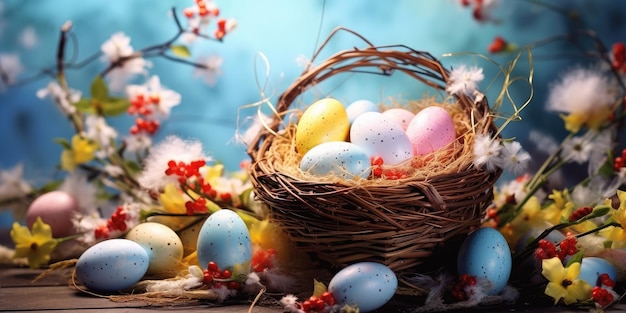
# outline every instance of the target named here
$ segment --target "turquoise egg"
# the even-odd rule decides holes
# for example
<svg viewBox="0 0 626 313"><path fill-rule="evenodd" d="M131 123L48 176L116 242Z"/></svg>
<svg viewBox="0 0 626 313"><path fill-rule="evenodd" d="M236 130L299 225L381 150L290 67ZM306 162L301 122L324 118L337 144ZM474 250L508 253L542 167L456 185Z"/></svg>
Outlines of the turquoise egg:
<svg viewBox="0 0 626 313"><path fill-rule="evenodd" d="M202 226L198 235L197 246L197 255L199 263L202 268L206 269L209 262L215 262L221 270L232 270L235 265L248 263L251 259L251 242L249 232L243 220L234 211L227 209L222 209L210 215Z"/></svg>
<svg viewBox="0 0 626 313"><path fill-rule="evenodd" d="M339 271L331 280L328 285L328 291L331 292L337 303L342 306L347 305L357 306L361 312L371 312L385 305L394 295L398 285L398 281L394 272L389 268L382 264L374 262L360 262L348 266Z"/></svg>
<svg viewBox="0 0 626 313"><path fill-rule="evenodd" d="M582 259L580 271L579 278L585 281L592 286L596 286L598 277L602 274L607 274L615 282L617 279L617 272L616 268L613 264L606 260L598 257L586 257Z"/></svg>
<svg viewBox="0 0 626 313"><path fill-rule="evenodd" d="M129 288L141 280L147 271L149 264L149 256L143 247L139 244L130 240L124 239L112 239L100 242L90 247L82 253L77 262L75 271L77 280L91 290L108 292L121 290Z"/></svg>
<svg viewBox="0 0 626 313"><path fill-rule="evenodd" d="M335 176L345 179L367 178L371 172L371 166L368 154L360 147L352 143L340 141L328 142L316 146L307 152L303 157L300 163L300 169L309 174L323 177L332 174Z"/></svg>
<svg viewBox="0 0 626 313"><path fill-rule="evenodd" d="M500 293L507 284L511 273L512 261L511 253L508 244L502 234L497 229L485 227L486 228L480 228L469 234L462 244L457 257L457 267L459 275L467 274L476 277L479 281L484 281L485 292L490 295L495 295Z"/></svg>

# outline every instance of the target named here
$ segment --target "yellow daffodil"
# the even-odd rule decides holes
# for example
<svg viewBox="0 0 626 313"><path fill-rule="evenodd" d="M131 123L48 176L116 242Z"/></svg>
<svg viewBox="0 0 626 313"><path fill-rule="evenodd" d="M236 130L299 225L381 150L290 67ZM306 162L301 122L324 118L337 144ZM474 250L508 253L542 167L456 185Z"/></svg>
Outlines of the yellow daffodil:
<svg viewBox="0 0 626 313"><path fill-rule="evenodd" d="M565 123L565 129L573 133L577 133L583 126L593 130L597 130L608 120L611 113L611 106L605 106L603 107L599 107L594 110L587 111L581 112L574 112L567 115L563 115L561 116Z"/></svg>
<svg viewBox="0 0 626 313"><path fill-rule="evenodd" d="M546 287L544 293L554 299L554 304L557 304L562 298L565 304L571 304L580 301L590 299L592 287L586 282L584 280L578 279L581 264L578 262L571 264L569 267L565 268L558 257L547 259L542 260L542 274L549 282Z"/></svg>
<svg viewBox="0 0 626 313"><path fill-rule="evenodd" d="M91 161L94 157L95 152L99 147L97 143L79 135L72 136L71 149L66 149L62 151L61 158L61 167L65 170L72 172L76 167L78 165L87 162Z"/></svg>
<svg viewBox="0 0 626 313"><path fill-rule="evenodd" d="M58 244L59 240L52 237L52 232L51 228L48 224L44 223L42 219L38 216L32 227L32 232L25 226L21 226L19 223L15 222L10 233L12 239L15 245L15 251L14 258L27 258L30 268L39 268L40 266L48 263L50 259L50 255Z"/></svg>

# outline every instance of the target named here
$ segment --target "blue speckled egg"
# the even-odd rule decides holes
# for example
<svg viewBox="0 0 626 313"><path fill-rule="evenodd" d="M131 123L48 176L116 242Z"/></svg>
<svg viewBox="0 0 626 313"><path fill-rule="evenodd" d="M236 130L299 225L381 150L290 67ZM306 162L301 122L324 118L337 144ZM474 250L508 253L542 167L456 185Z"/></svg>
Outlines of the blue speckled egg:
<svg viewBox="0 0 626 313"><path fill-rule="evenodd" d="M462 244L458 254L457 263L458 275L467 274L486 281L485 292L490 295L495 295L499 293L503 290L507 283L511 273L512 261L510 249L505 239L499 231L493 228L480 228L469 234Z"/></svg>
<svg viewBox="0 0 626 313"><path fill-rule="evenodd" d="M149 265L149 256L143 247L139 244L130 240L124 239L112 239L100 242L92 246L82 253L77 262L75 271L77 280L91 290L109 292L122 290L130 287L137 283L146 273Z"/></svg>
<svg viewBox="0 0 626 313"><path fill-rule="evenodd" d="M372 112L366 112L357 117L352 124L350 131L350 141L359 146L371 157L378 156L382 158L385 164L394 165L413 157L413 147L409 138L402 126L386 117L382 113Z"/></svg>
<svg viewBox="0 0 626 313"><path fill-rule="evenodd" d="M353 102L349 104L346 108L346 110L350 124L360 115L366 112L380 112L380 108L376 104L369 100L362 99Z"/></svg>
<svg viewBox="0 0 626 313"><path fill-rule="evenodd" d="M397 278L393 271L386 266L382 264L374 262L360 262L348 266L338 272L331 280L328 286L328 291L332 293L337 303L341 305L349 305L358 306L361 312L369 312L378 309L387 303L395 293L398 285Z"/></svg>
<svg viewBox="0 0 626 313"><path fill-rule="evenodd" d="M249 232L244 222L234 211L226 209L222 209L210 215L203 225L198 235L197 246L197 255L199 263L202 268L206 269L209 262L216 262L221 271L227 269L232 270L234 265L239 264L243 264L251 260L251 242Z"/></svg>
<svg viewBox="0 0 626 313"><path fill-rule="evenodd" d="M598 257L586 257L582 259L580 271L579 278L585 281L592 286L596 286L597 281L598 277L602 274L608 274L613 281L617 281L617 272L616 268L613 264L606 260Z"/></svg>
<svg viewBox="0 0 626 313"><path fill-rule="evenodd" d="M347 142L336 141L334 142L327 142L316 146L307 152L303 157L300 163L300 169L309 174L322 177L332 174L335 176L345 179L367 178L370 174L371 170L370 160L368 154L360 147L354 144Z"/></svg>

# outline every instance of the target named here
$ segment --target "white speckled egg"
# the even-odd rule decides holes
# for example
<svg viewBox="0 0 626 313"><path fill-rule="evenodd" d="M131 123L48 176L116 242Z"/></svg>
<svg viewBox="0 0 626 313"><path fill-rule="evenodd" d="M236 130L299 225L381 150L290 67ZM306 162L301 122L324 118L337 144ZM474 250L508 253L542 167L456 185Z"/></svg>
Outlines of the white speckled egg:
<svg viewBox="0 0 626 313"><path fill-rule="evenodd" d="M367 153L359 146L348 142L328 142L319 145L308 151L304 156L300 163L300 169L304 172L318 176L326 176L331 174L344 179L366 178L370 175L371 169L369 157Z"/></svg>
<svg viewBox="0 0 626 313"><path fill-rule="evenodd" d="M148 254L149 258L149 266L146 274L161 276L167 276L176 275L178 267L183 256L183 245L181 240L177 234L171 229L163 224L152 222L145 222L137 225L130 230L126 235L126 239L136 242L142 246Z"/></svg>
<svg viewBox="0 0 626 313"><path fill-rule="evenodd" d="M368 312L376 310L386 304L394 295L398 285L397 278L393 271L386 266L382 264L374 262L360 262L348 266L338 272L331 280L328 286L328 291L332 293L337 303L341 305L349 305L358 306L361 312Z"/></svg>
<svg viewBox="0 0 626 313"><path fill-rule="evenodd" d="M26 214L26 219L27 225L30 229L39 215L45 223L51 226L53 237L58 238L64 237L75 234L75 230L71 221L75 213L79 212L79 205L72 195L62 191L52 191L41 195L34 200L29 207Z"/></svg>
<svg viewBox="0 0 626 313"><path fill-rule="evenodd" d="M178 232L180 238L183 245L183 255L186 256L196 251L197 247L197 241L200 230L202 226L206 220L206 217L200 220L189 225Z"/></svg>
<svg viewBox="0 0 626 313"><path fill-rule="evenodd" d="M203 225L198 236L197 249L198 260L201 267L206 269L209 262L216 262L218 266L221 270L227 269L232 270L233 266L237 264L243 264L251 260L251 242L249 232L244 222L234 211L226 209L222 209L210 215Z"/></svg>
<svg viewBox="0 0 626 313"><path fill-rule="evenodd" d="M368 100L363 99L359 100L353 102L349 105L346 108L347 113L350 124L360 115L366 112L380 112L380 108L373 102Z"/></svg>
<svg viewBox="0 0 626 313"><path fill-rule="evenodd" d="M335 99L331 98L324 98L315 102L305 110L298 122L295 137L295 143L297 151L300 155L303 155L318 144L331 141L346 141L349 134L350 124L346 110L342 103Z"/></svg>
<svg viewBox="0 0 626 313"><path fill-rule="evenodd" d="M423 155L431 153L440 149L448 145L456 139L456 131L453 119L449 113L443 108L436 106L430 106L419 111L407 127L406 132L412 144L415 155Z"/></svg>
<svg viewBox="0 0 626 313"><path fill-rule="evenodd" d="M383 160L385 164L394 165L413 157L413 147L406 133L399 125L385 117L382 113L372 112L367 112L360 115L352 124L350 132L350 141L364 149L370 158L376 156L380 156Z"/></svg>
<svg viewBox="0 0 626 313"><path fill-rule="evenodd" d="M617 281L617 270L615 266L611 263L603 258L595 257L586 257L582 259L580 271L579 278L585 281L592 286L596 286L598 278L601 274L607 274L614 282Z"/></svg>
<svg viewBox="0 0 626 313"><path fill-rule="evenodd" d="M77 262L75 270L77 280L91 290L108 292L117 291L129 288L138 282L145 274L149 265L149 258L147 253L143 247L137 243L126 239L110 239L98 243L90 247L82 253Z"/></svg>
<svg viewBox="0 0 626 313"><path fill-rule="evenodd" d="M457 267L459 275L467 274L486 281L485 292L490 295L495 295L501 292L506 285L510 276L512 264L511 252L507 242L501 233L497 229L485 227L486 228L480 228L469 234L462 244L457 257Z"/></svg>
<svg viewBox="0 0 626 313"><path fill-rule="evenodd" d="M414 113L408 110L401 108L391 108L382 112L383 115L390 120L394 121L402 127L402 129L406 131L410 123L416 115Z"/></svg>

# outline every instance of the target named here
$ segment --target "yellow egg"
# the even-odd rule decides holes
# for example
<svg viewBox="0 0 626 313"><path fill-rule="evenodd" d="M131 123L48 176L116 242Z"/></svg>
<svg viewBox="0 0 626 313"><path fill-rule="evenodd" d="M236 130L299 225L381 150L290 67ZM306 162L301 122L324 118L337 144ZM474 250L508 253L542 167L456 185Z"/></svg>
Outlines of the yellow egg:
<svg viewBox="0 0 626 313"><path fill-rule="evenodd" d="M296 148L299 154L303 155L315 146L325 142L336 141L344 141L348 138L349 132L350 124L346 110L342 103L335 99L331 98L325 98L315 102L304 112L299 121L296 132Z"/></svg>

